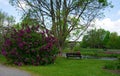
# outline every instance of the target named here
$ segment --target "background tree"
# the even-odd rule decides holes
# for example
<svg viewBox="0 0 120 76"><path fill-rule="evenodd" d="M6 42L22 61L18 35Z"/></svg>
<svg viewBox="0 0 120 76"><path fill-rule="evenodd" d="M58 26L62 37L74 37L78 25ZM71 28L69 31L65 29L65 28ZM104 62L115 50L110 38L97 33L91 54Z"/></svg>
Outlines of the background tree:
<svg viewBox="0 0 120 76"><path fill-rule="evenodd" d="M103 48L106 49L104 48L109 49L120 49L119 44L120 46L120 36L117 36L119 35L115 32L111 33L110 32L103 29L93 29L89 31L86 33L86 36L85 34L82 40L81 46L84 48L88 48L86 47L93 48Z"/></svg>
<svg viewBox="0 0 120 76"><path fill-rule="evenodd" d="M0 13L0 48L1 50L1 45L3 40L2 35L4 26L3 28L3 26L5 18L5 16L3 12L1 10Z"/></svg>
<svg viewBox="0 0 120 76"><path fill-rule="evenodd" d="M110 32L108 31L107 30L105 36L104 34L103 46L104 49L108 48L108 44L110 37Z"/></svg>
<svg viewBox="0 0 120 76"><path fill-rule="evenodd" d="M3 36L4 35L6 31L11 31L9 30L10 26L12 26L15 22L15 20L13 16L10 16L6 13L1 10L0 11L0 48L1 50L1 45L4 39Z"/></svg>
<svg viewBox="0 0 120 76"><path fill-rule="evenodd" d="M82 40L82 47L86 47L85 48L87 47L94 48L102 48L106 47L106 43L108 42L107 37L108 39L108 33L110 32L103 30L105 29L93 29L89 31L88 31L86 35L85 34Z"/></svg>
<svg viewBox="0 0 120 76"><path fill-rule="evenodd" d="M89 47L87 46L94 48L97 42L96 41L96 37L97 39L96 34L96 29L88 31L87 30L87 34L83 37L82 44L83 47Z"/></svg>
<svg viewBox="0 0 120 76"><path fill-rule="evenodd" d="M49 29L52 33L58 40L59 49L61 50L64 45L64 43L67 37L72 33L76 31L79 32L76 39L75 40L79 39L79 38L83 33L91 24L91 23L95 18L100 16L101 12L101 10L108 6L109 5L107 1L108 0L10 0L10 3L15 6L22 9L24 14L28 14L26 13L31 12L33 13L30 13L32 17L33 18L37 19L39 22L40 26L44 27L45 29ZM23 4L27 6L25 6L23 8ZM29 11L30 10L32 11Z"/></svg>
<svg viewBox="0 0 120 76"><path fill-rule="evenodd" d="M120 43L120 36L117 36L119 35L115 32L111 33L109 36L109 40L107 44L107 48L112 49L120 49L120 45L119 47Z"/></svg>
<svg viewBox="0 0 120 76"><path fill-rule="evenodd" d="M7 16L6 19L6 23L8 27L14 25L15 21L15 18L12 16Z"/></svg>
<svg viewBox="0 0 120 76"><path fill-rule="evenodd" d="M25 25L23 26L28 25L30 26L35 25L39 25L39 23L36 18L35 18L31 16L32 14L31 13L33 12L29 12L32 10L29 10L27 14L26 12L25 14L22 18L22 20L21 25Z"/></svg>

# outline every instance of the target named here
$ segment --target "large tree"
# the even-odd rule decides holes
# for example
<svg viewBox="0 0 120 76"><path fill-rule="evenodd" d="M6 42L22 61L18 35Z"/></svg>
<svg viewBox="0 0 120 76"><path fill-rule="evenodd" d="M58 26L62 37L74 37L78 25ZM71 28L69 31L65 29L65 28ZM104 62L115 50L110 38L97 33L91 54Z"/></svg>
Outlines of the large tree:
<svg viewBox="0 0 120 76"><path fill-rule="evenodd" d="M39 22L40 26L44 27L45 29L49 29L52 33L58 40L58 44L60 49L64 46L64 43L67 37L70 36L71 33L73 33L77 32L77 39L74 40L77 40L83 33L91 24L91 23L95 18L100 16L101 14L101 10L108 6L109 5L107 1L108 0L10 0L10 3L15 6L16 6L22 10L23 10L23 13L26 14L29 12L30 12L30 16L32 16L32 18L37 19Z"/></svg>

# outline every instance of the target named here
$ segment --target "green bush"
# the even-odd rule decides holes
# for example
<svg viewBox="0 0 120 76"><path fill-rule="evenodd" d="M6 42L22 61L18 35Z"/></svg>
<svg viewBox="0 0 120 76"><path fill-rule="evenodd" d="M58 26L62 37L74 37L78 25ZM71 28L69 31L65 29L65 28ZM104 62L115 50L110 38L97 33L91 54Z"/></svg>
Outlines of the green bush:
<svg viewBox="0 0 120 76"><path fill-rule="evenodd" d="M80 51L81 49L80 44L76 44L73 48L74 51Z"/></svg>
<svg viewBox="0 0 120 76"><path fill-rule="evenodd" d="M4 55L9 62L10 60L10 63L13 63L20 66L21 65L40 65L49 64L54 62L56 56L57 50L55 43L56 43L57 39L50 34L48 30L40 32L39 33L39 29L38 25L37 27L32 26L34 27L29 28L31 27L29 27L23 28L19 30L13 29L13 33L12 31L9 37L5 37L5 41L3 45L2 52L1 50L2 55Z"/></svg>
<svg viewBox="0 0 120 76"><path fill-rule="evenodd" d="M114 62L107 64L105 66L106 69L114 70L118 70L119 69L120 71L120 57L118 57L118 60Z"/></svg>
<svg viewBox="0 0 120 76"><path fill-rule="evenodd" d="M69 48L64 48L62 51L66 53L67 52L71 52L73 51Z"/></svg>
<svg viewBox="0 0 120 76"><path fill-rule="evenodd" d="M119 65L116 61L116 63L110 63L105 65L105 69L115 70L120 69L120 63Z"/></svg>

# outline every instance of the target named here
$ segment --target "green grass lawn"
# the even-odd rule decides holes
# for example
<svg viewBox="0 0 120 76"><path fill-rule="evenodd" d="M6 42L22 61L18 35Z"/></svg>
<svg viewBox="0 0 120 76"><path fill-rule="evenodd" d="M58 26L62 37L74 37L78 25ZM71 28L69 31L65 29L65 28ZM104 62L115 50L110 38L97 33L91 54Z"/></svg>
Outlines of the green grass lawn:
<svg viewBox="0 0 120 76"><path fill-rule="evenodd" d="M37 75L38 76L120 76L116 74L115 74L103 69L103 66L106 64L111 62L112 61L98 60L90 60L92 59L88 60L89 59L84 60L78 59L80 60L74 59L69 59L61 58L57 58L56 62L55 63L55 64L48 65L44 66L23 66L19 68L30 72Z"/></svg>
<svg viewBox="0 0 120 76"><path fill-rule="evenodd" d="M21 67L10 65L9 66L24 70L30 72L32 74L34 75L32 76L120 76L120 75L113 73L110 72L104 69L103 70L104 65L105 65L114 61L99 60L91 59L69 59L58 57L55 62L56 63L48 65L40 66L21 66ZM4 63L6 61L4 57L0 55L0 63Z"/></svg>
<svg viewBox="0 0 120 76"><path fill-rule="evenodd" d="M6 60L4 56L0 55L0 62L1 64L6 63Z"/></svg>

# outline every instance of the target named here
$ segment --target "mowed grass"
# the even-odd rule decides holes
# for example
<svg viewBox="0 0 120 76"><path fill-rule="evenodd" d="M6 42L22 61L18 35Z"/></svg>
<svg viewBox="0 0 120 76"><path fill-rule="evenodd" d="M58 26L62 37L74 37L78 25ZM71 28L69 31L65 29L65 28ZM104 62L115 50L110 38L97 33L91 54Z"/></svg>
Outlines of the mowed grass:
<svg viewBox="0 0 120 76"><path fill-rule="evenodd" d="M115 62L113 61L103 60L87 59L68 59L60 57L58 57L55 62L56 63L48 65L40 66L24 66L26 65L22 66L16 66L8 64L7 66L9 66L24 70L29 72L33 75L31 76L120 76L120 75L116 74L102 68L107 64L108 64L112 62ZM6 59L2 56L0 54L0 63L4 64L5 62L6 64Z"/></svg>
<svg viewBox="0 0 120 76"><path fill-rule="evenodd" d="M0 55L0 63L2 64L6 63L6 60L4 56L2 55Z"/></svg>
<svg viewBox="0 0 120 76"><path fill-rule="evenodd" d="M71 59L61 58L57 58L56 62L54 63L56 64L52 64L43 66L25 66L19 67L19 68L27 71L33 74L36 74L33 76L120 76L120 75L118 75L114 73L112 73L104 69L103 68L104 65L113 61L98 60L84 59Z"/></svg>

